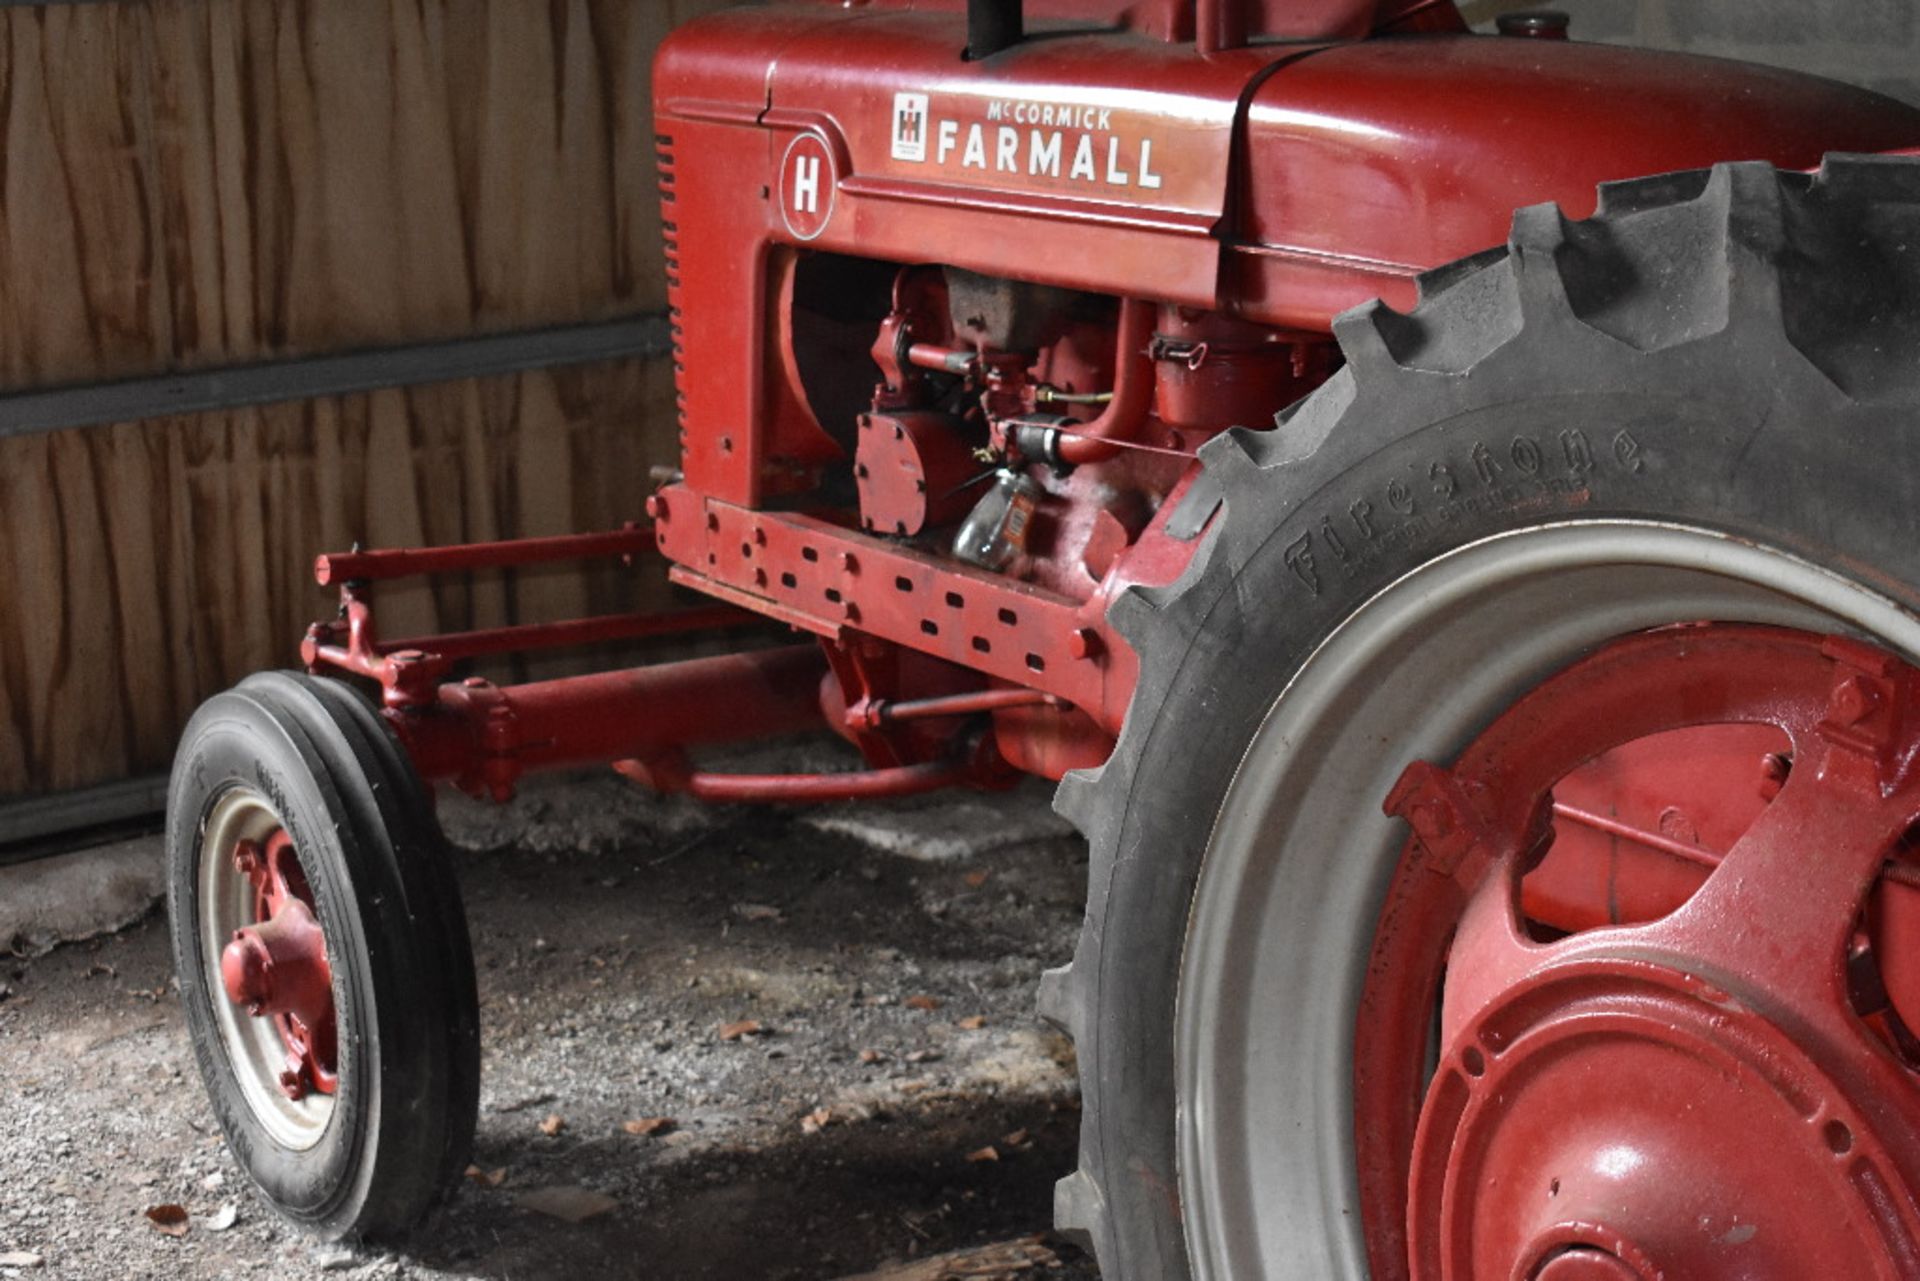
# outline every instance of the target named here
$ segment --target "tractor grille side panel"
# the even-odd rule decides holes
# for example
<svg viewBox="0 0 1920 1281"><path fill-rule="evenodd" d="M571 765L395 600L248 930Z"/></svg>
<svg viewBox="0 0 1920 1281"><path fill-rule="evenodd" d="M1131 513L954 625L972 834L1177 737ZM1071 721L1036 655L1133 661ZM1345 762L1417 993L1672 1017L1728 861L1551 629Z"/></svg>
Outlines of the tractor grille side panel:
<svg viewBox="0 0 1920 1281"><path fill-rule="evenodd" d="M670 330L675 389L678 442L683 454L686 448L687 392L679 245L674 138L667 134L656 134L654 139L659 177L667 309Z"/></svg>

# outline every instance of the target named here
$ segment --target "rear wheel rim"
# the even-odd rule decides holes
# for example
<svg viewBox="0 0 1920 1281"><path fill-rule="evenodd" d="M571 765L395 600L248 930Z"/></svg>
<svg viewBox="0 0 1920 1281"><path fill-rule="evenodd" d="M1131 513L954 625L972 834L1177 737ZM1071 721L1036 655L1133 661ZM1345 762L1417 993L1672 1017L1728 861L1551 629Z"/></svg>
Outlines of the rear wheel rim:
<svg viewBox="0 0 1920 1281"><path fill-rule="evenodd" d="M338 1079L337 1020L324 940L304 873L281 818L263 796L245 787L232 787L216 800L205 819L198 861L200 954L209 1001L231 1074L252 1115L278 1146L302 1152L318 1145L332 1119ZM300 1014L289 1013L284 1000L269 1000L264 1007L239 997L233 972L250 935L269 921L273 907L310 929L305 982L324 986L321 996L303 1002ZM247 867L269 859L279 872L277 878Z"/></svg>
<svg viewBox="0 0 1920 1281"><path fill-rule="evenodd" d="M1707 619L1861 635L1908 657L1920 652L1920 623L1886 599L1790 555L1700 529L1624 522L1578 522L1521 531L1463 548L1406 576L1355 612L1305 663L1250 745L1222 806L1195 891L1175 1027L1182 1195L1194 1273L1201 1278L1368 1275L1367 1212L1355 1135L1355 1034L1378 916L1406 845L1406 827L1379 810L1401 771L1412 760L1452 761L1473 737L1543 679L1617 638L1647 629ZM1405 1242L1386 1224L1387 1257L1405 1258ZM1570 1253L1562 1267L1611 1266Z"/></svg>
<svg viewBox="0 0 1920 1281"><path fill-rule="evenodd" d="M1414 831L1388 894L1362 1000L1355 1052L1357 1133L1363 1206L1371 1223L1404 1222L1410 1239L1399 1252L1377 1225L1370 1239L1377 1273L1405 1265L1414 1276L1693 1278L1913 1275L1913 1181L1920 1119L1911 1067L1895 1056L1912 1039L1898 1011L1917 1012L1909 990L1881 982L1910 970L1911 939L1867 923L1908 916L1919 886L1902 845L1920 813L1914 669L1861 642L1772 628L1711 624L1660 629L1620 640L1532 689L1448 766L1413 763L1387 803ZM1792 764L1726 847L1693 847L1716 865L1691 879L1637 914L1594 913L1568 895L1527 893L1538 874L1568 880L1549 860L1593 854L1554 812L1559 787L1611 753L1672 736L1756 725L1778 729ZM1430 1028L1405 1016L1420 982L1442 1011L1437 1072L1428 1067ZM1634 884L1639 852L1603 864L1610 882ZM1399 1100L1423 1095L1417 1139L1399 1126ZM1762 756L1719 780L1757 792Z"/></svg>

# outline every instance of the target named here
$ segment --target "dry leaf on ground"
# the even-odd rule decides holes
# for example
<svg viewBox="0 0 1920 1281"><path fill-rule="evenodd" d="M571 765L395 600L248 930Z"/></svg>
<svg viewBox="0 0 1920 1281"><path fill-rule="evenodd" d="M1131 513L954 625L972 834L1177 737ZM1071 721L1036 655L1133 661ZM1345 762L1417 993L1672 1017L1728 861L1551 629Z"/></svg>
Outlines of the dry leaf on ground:
<svg viewBox="0 0 1920 1281"><path fill-rule="evenodd" d="M981 1030L986 1024L986 1017L979 1015L974 1015L959 1020L957 1026L963 1030Z"/></svg>
<svg viewBox="0 0 1920 1281"><path fill-rule="evenodd" d="M507 1167L501 1167L488 1171L477 1165L469 1165L464 1172L466 1178L479 1185L487 1187L499 1187L506 1179L508 1172Z"/></svg>
<svg viewBox="0 0 1920 1281"><path fill-rule="evenodd" d="M734 904L732 909L735 915L748 922L781 922L784 918L782 910L776 906L752 903Z"/></svg>
<svg viewBox="0 0 1920 1281"><path fill-rule="evenodd" d="M988 1162L998 1162L1000 1158L998 1150L992 1145L986 1145L967 1154L966 1160L973 1163Z"/></svg>
<svg viewBox="0 0 1920 1281"><path fill-rule="evenodd" d="M667 1117L648 1117L626 1120L621 1128L628 1134L642 1137L660 1134L670 1130L675 1126L675 1120Z"/></svg>
<svg viewBox="0 0 1920 1281"><path fill-rule="evenodd" d="M722 1024L718 1030L718 1037L723 1041L736 1041L746 1036L761 1034L764 1030L760 1022L751 1018Z"/></svg>
<svg viewBox="0 0 1920 1281"><path fill-rule="evenodd" d="M1006 1281L1063 1267L1058 1256L1037 1238L1030 1238L969 1249L909 1263L890 1266L845 1281Z"/></svg>
<svg viewBox="0 0 1920 1281"><path fill-rule="evenodd" d="M190 1217L188 1211L180 1204L167 1203L149 1207L144 1214L158 1231L168 1236L184 1237L190 1229Z"/></svg>
<svg viewBox="0 0 1920 1281"><path fill-rule="evenodd" d="M860 1063L872 1065L879 1062L887 1057L884 1053L875 1049L867 1048L860 1051L858 1056Z"/></svg>
<svg viewBox="0 0 1920 1281"><path fill-rule="evenodd" d="M801 1128L805 1134L817 1134L833 1121L832 1112L827 1108L823 1107L814 1110L801 1119Z"/></svg>
<svg viewBox="0 0 1920 1281"><path fill-rule="evenodd" d="M923 1011L932 1011L940 1008L941 1002L935 997L928 995L916 995L906 999L904 1005L908 1008Z"/></svg>
<svg viewBox="0 0 1920 1281"><path fill-rule="evenodd" d="M574 1185L557 1185L521 1191L514 1201L523 1208L571 1223L578 1224L611 1211L619 1204L616 1199L594 1190Z"/></svg>
<svg viewBox="0 0 1920 1281"><path fill-rule="evenodd" d="M566 1126L566 1122L562 1116L556 1113L549 1115L539 1123L539 1128L542 1133L550 1137L558 1135Z"/></svg>
<svg viewBox="0 0 1920 1281"><path fill-rule="evenodd" d="M1024 1128L1020 1128L1003 1136L1003 1142L1010 1148L1018 1148L1027 1144L1030 1138L1029 1131Z"/></svg>

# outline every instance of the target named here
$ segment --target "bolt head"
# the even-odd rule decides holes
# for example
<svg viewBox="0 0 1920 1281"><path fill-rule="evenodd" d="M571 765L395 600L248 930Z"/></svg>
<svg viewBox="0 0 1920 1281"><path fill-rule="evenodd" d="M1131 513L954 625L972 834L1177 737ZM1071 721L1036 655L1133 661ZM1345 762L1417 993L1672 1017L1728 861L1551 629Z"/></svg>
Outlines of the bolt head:
<svg viewBox="0 0 1920 1281"><path fill-rule="evenodd" d="M1431 841L1441 839L1450 834L1455 828L1453 817L1445 805L1435 802L1416 804L1408 814L1408 821L1418 835L1424 840Z"/></svg>
<svg viewBox="0 0 1920 1281"><path fill-rule="evenodd" d="M1846 678L1835 687L1830 704L1830 712L1834 720L1843 725L1852 725L1866 719L1879 706L1880 698L1877 690L1860 676L1854 675Z"/></svg>

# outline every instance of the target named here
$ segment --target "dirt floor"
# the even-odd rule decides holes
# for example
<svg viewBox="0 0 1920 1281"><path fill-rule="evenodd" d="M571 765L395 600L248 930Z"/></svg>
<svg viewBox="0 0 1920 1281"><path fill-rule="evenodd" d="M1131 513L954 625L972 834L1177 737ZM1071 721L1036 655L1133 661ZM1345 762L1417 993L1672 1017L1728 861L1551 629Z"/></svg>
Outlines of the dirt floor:
<svg viewBox="0 0 1920 1281"><path fill-rule="evenodd" d="M1032 1014L1038 974L1070 953L1084 894L1085 848L1048 812L1045 790L820 811L713 810L650 799L608 777L534 787L505 811L448 802L442 818L458 845L480 976L485 1073L474 1169L451 1207L404 1249L385 1253L319 1247L281 1223L251 1193L215 1132L182 1030L160 912L106 938L0 963L0 1277L436 1277L835 1278L1048 1228L1053 1180L1072 1166L1078 1115L1069 1044ZM1004 1256L1029 1261L1004 1276L1095 1277L1091 1263L1047 1237ZM170 1204L187 1210L184 1236L163 1234L145 1211ZM996 1275L969 1264L914 1275Z"/></svg>

